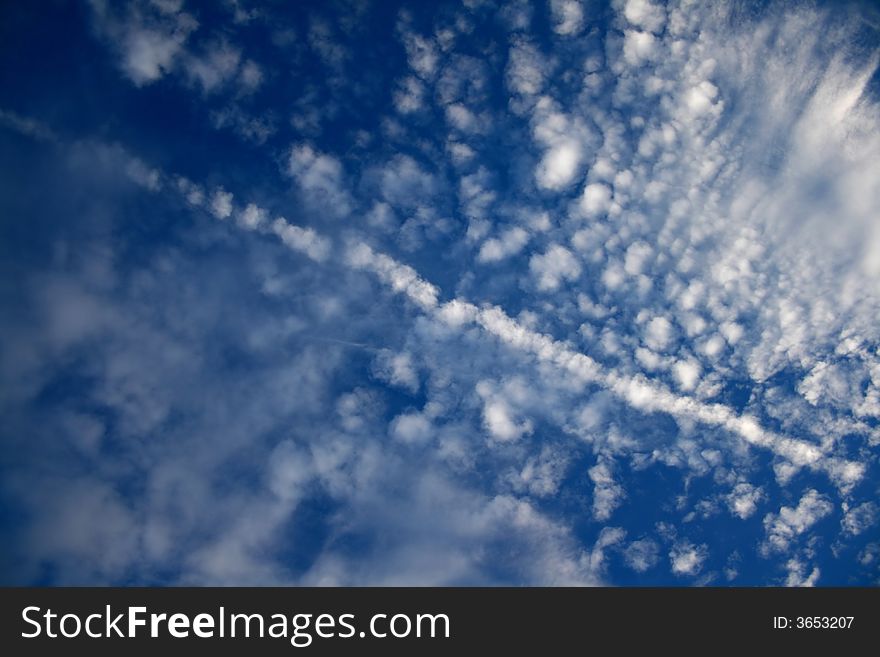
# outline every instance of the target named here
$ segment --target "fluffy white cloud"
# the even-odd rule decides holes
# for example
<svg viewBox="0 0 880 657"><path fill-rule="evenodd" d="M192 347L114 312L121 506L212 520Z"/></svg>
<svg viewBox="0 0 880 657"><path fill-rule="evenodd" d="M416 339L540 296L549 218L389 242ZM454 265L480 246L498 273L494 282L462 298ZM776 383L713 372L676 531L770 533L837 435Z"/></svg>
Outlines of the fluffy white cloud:
<svg viewBox="0 0 880 657"><path fill-rule="evenodd" d="M264 76L263 71L259 64L252 60L248 60L243 63L238 72L238 84L240 92L244 94L252 94L261 86L264 80Z"/></svg>
<svg viewBox="0 0 880 657"><path fill-rule="evenodd" d="M411 267L399 263L384 254L378 254L367 245L362 242L351 246L347 253L347 262L352 267L371 270L384 282L390 286L396 292L402 293L425 310L434 309L439 304L437 299L439 292L436 287L422 280Z"/></svg>
<svg viewBox="0 0 880 657"><path fill-rule="evenodd" d="M518 439L523 435L531 432L532 428L530 421L516 422L509 406L504 400L491 400L486 403L483 410L483 419L486 428L495 439L501 441L508 441Z"/></svg>
<svg viewBox="0 0 880 657"><path fill-rule="evenodd" d="M540 187L553 190L563 189L573 182L581 167L583 159L583 150L578 142L571 140L558 143L551 147L544 155L536 170L536 179Z"/></svg>
<svg viewBox="0 0 880 657"><path fill-rule="evenodd" d="M761 548L765 554L776 552L786 552L792 542L833 511L833 506L829 500L814 489L808 489L795 507L782 506L777 514L770 513L766 515L763 521L766 533L766 539Z"/></svg>
<svg viewBox="0 0 880 657"><path fill-rule="evenodd" d="M847 510L841 522L842 529L847 534L856 536L861 534L876 524L880 515L880 511L877 504L869 501Z"/></svg>
<svg viewBox="0 0 880 657"><path fill-rule="evenodd" d="M626 565L633 570L639 573L643 573L652 568L659 562L659 547L657 543L650 539L641 539L632 542L624 549L624 557Z"/></svg>
<svg viewBox="0 0 880 657"><path fill-rule="evenodd" d="M188 33L195 27L195 21L184 21L181 26L167 32L148 29L135 29L124 35L122 42L123 53L122 68L136 85L140 86L153 82L161 77L171 69L174 59L181 52Z"/></svg>
<svg viewBox="0 0 880 657"><path fill-rule="evenodd" d="M430 39L416 33L404 30L402 34L402 38L407 53L409 64L413 71L422 78L428 78L432 77L436 70L438 65L439 57L438 49L435 43Z"/></svg>
<svg viewBox="0 0 880 657"><path fill-rule="evenodd" d="M619 2L614 3L617 5L623 4L623 12L624 16L629 23L636 27L656 33L659 33L663 28L666 19L664 7L649 0L625 0L623 3Z"/></svg>
<svg viewBox="0 0 880 657"><path fill-rule="evenodd" d="M554 26L554 31L558 34L566 36L578 34L582 29L584 21L584 15L583 8L579 0L551 0L551 8L555 23Z"/></svg>
<svg viewBox="0 0 880 657"><path fill-rule="evenodd" d="M512 478L514 486L518 489L524 489L536 497L546 497L554 495L558 492L561 480L565 473L568 462L564 454L548 446L544 446L539 454L529 458L523 466Z"/></svg>
<svg viewBox="0 0 880 657"><path fill-rule="evenodd" d="M311 228L303 228L289 223L283 218L278 218L271 224L271 229L286 245L295 250L305 253L314 260L320 262L328 258L331 247L330 240L318 234Z"/></svg>
<svg viewBox="0 0 880 657"><path fill-rule="evenodd" d="M532 133L536 141L544 147L545 151L535 170L535 179L540 188L558 191L566 189L581 177L585 164L587 148L593 137L580 117L567 115L560 110L557 103L545 96L539 99L534 108L532 118Z"/></svg>
<svg viewBox="0 0 880 657"><path fill-rule="evenodd" d="M190 55L183 60L184 71L193 84L197 85L206 93L213 92L231 80L238 74L241 54L238 49L226 43L220 43L211 45L202 55Z"/></svg>
<svg viewBox="0 0 880 657"><path fill-rule="evenodd" d="M581 275L581 267L576 257L566 247L556 244L550 246L544 254L533 255L529 263L530 270L535 278L538 289L549 291L558 289L564 280L574 281Z"/></svg>
<svg viewBox="0 0 880 657"><path fill-rule="evenodd" d="M685 540L675 542L669 554L669 557L673 574L681 576L695 576L701 571L703 564L708 556L708 546L704 544L697 545Z"/></svg>
<svg viewBox="0 0 880 657"><path fill-rule="evenodd" d="M154 192L160 190L162 185L161 174L158 170L147 166L144 162L137 158L130 158L126 166L126 172L130 179L139 185Z"/></svg>
<svg viewBox="0 0 880 657"><path fill-rule="evenodd" d="M757 508L757 506L765 497L764 490L760 487L756 487L748 483L743 482L736 485L733 490L726 498L730 511L742 519L745 519L753 515Z"/></svg>
<svg viewBox="0 0 880 657"><path fill-rule="evenodd" d="M608 211L611 205L612 195L611 188L605 184L601 183L590 183L585 187L580 200L581 208L585 215L589 217L600 215Z"/></svg>
<svg viewBox="0 0 880 657"><path fill-rule="evenodd" d="M42 141L51 141L56 139L54 132L45 124L33 118L24 116L8 110L0 108L0 125L4 126L31 138Z"/></svg>
<svg viewBox="0 0 880 657"><path fill-rule="evenodd" d="M482 245L478 253L477 260L484 263L490 263L497 262L516 254L521 251L528 242L530 237L528 232L521 227L515 226L502 233L499 237L487 239Z"/></svg>
<svg viewBox="0 0 880 657"><path fill-rule="evenodd" d="M515 39L510 51L507 69L507 82L512 91L526 97L534 96L540 93L544 86L548 72L548 65L534 45L523 39Z"/></svg>
<svg viewBox="0 0 880 657"><path fill-rule="evenodd" d="M481 120L469 109L463 103L454 103L446 107L446 116L449 123L462 132L467 133L472 133L481 130Z"/></svg>
<svg viewBox="0 0 880 657"><path fill-rule="evenodd" d="M701 369L699 362L695 360L682 360L676 362L673 366L673 373L680 388L684 391L691 391L695 389L700 379Z"/></svg>
<svg viewBox="0 0 880 657"><path fill-rule="evenodd" d="M630 245L626 250L624 264L624 269L630 276L637 276L645 271L647 264L653 254L652 248L646 242L638 241ZM585 189L583 201L583 206L593 205L593 201L587 202L587 195ZM590 214L596 214L604 210L604 208L597 210L591 208Z"/></svg>
<svg viewBox="0 0 880 657"><path fill-rule="evenodd" d="M259 145L263 144L276 132L277 128L273 115L269 113L262 115L251 115L244 111L237 105L233 103L226 107L211 112L210 116L213 126L217 129L230 129L244 140Z"/></svg>
<svg viewBox="0 0 880 657"><path fill-rule="evenodd" d="M513 441L531 433L533 429L533 423L529 418L521 419L513 404L522 404L525 400L526 392L520 382L512 381L498 390L487 381L482 381L477 384L476 390L483 403L482 416L484 427L495 441L502 442Z"/></svg>
<svg viewBox="0 0 880 657"><path fill-rule="evenodd" d="M239 93L246 95L254 92L262 82L263 77L261 67L252 60L242 61L240 49L222 39L210 39L200 44L189 38L201 27L193 15L182 10L182 4L138 1L124 5L96 1L91 3L95 23L99 31L120 54L120 68L137 87L148 85L173 72L177 72L186 80L206 93L212 93L235 80Z"/></svg>
<svg viewBox="0 0 880 657"><path fill-rule="evenodd" d="M409 208L418 207L433 196L437 188L438 184L434 177L427 171L412 157L405 155L398 155L385 165L379 173L379 180L382 193L386 201L392 205Z"/></svg>
<svg viewBox="0 0 880 657"><path fill-rule="evenodd" d="M260 207L253 203L249 203L238 215L238 223L244 228L248 230L256 230L264 227L267 223L267 213L265 209Z"/></svg>
<svg viewBox="0 0 880 657"><path fill-rule="evenodd" d="M654 58L658 47L657 40L651 33L634 30L627 30L624 35L624 56L627 62L632 65L637 66L646 61Z"/></svg>
<svg viewBox="0 0 880 657"><path fill-rule="evenodd" d="M377 355L374 365L374 374L394 385L402 387L412 392L417 392L420 384L418 371L411 355L407 352L395 353L389 350L383 350Z"/></svg>
<svg viewBox="0 0 880 657"><path fill-rule="evenodd" d="M672 342L675 336L675 331L670 321L665 317L653 317L645 326L644 333L644 339L646 344L653 349L657 351L664 351Z"/></svg>
<svg viewBox="0 0 880 657"><path fill-rule="evenodd" d="M201 206L205 201L205 196L203 188L184 177L180 176L176 178L176 184L179 192L183 195L187 203L192 206L197 207Z"/></svg>
<svg viewBox="0 0 880 657"><path fill-rule="evenodd" d="M796 558L791 558L785 565L787 572L785 586L792 587L812 587L816 585L820 576L821 572L818 566L813 568L807 575L807 566L802 562Z"/></svg>
<svg viewBox="0 0 880 657"><path fill-rule="evenodd" d="M420 413L408 413L397 416L391 423L390 427L391 435L396 439L405 443L420 443L429 439L432 434L432 426L430 420Z"/></svg>
<svg viewBox="0 0 880 657"><path fill-rule="evenodd" d="M339 217L347 215L351 209L351 200L343 180L344 175L342 166L338 159L317 151L308 144L298 144L291 147L286 171L297 183L309 202L334 216Z"/></svg>
<svg viewBox="0 0 880 657"><path fill-rule="evenodd" d="M232 203L233 199L232 193L226 191L221 188L217 188L213 194L210 203L210 211L217 219L227 219L232 213L233 207Z"/></svg>
<svg viewBox="0 0 880 657"><path fill-rule="evenodd" d="M621 505L626 496L625 490L613 477L611 463L603 461L588 470L589 477L594 485L592 510L594 518L598 521L605 521L612 515L613 511Z"/></svg>
<svg viewBox="0 0 880 657"><path fill-rule="evenodd" d="M394 101L395 107L400 114L408 114L420 110L424 107L425 99L425 91L424 84L417 78L413 76L409 76L399 83L398 88L394 95Z"/></svg>

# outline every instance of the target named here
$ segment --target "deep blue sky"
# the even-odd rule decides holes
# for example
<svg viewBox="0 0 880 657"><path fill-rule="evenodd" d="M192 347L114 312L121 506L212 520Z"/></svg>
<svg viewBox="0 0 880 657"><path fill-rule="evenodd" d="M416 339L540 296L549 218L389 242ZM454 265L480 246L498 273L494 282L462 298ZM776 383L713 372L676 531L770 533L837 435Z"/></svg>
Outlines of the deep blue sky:
<svg viewBox="0 0 880 657"><path fill-rule="evenodd" d="M874 585L880 573L878 450L880 439L880 104L880 14L871 3L717 3L691 8L649 0L513 2L187 2L180 0L6 3L0 11L0 510L2 584Z"/></svg>

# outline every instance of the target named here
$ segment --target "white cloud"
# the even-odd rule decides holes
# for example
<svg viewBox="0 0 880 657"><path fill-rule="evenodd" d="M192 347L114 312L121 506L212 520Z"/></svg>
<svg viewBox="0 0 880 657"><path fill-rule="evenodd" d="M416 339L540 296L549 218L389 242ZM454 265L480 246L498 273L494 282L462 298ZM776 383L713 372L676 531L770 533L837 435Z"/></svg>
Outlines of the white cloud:
<svg viewBox="0 0 880 657"><path fill-rule="evenodd" d="M588 470L588 475L594 485L592 510L594 518L598 521L605 521L612 515L613 511L621 505L626 496L624 488L613 478L612 464L603 460Z"/></svg>
<svg viewBox="0 0 880 657"><path fill-rule="evenodd" d="M581 275L581 267L575 256L566 248L557 244L552 244L544 254L533 255L529 263L529 268L536 280L536 284L539 290L550 291L558 289L564 280L574 281Z"/></svg>
<svg viewBox="0 0 880 657"><path fill-rule="evenodd" d="M632 30L626 30L624 36L624 56L627 62L634 66L639 66L644 62L654 58L657 50L657 40L651 33Z"/></svg>
<svg viewBox="0 0 880 657"><path fill-rule="evenodd" d="M439 54L436 44L430 39L409 31L404 30L402 33L402 38L407 53L409 65L416 74L425 79L431 78L436 71L439 61Z"/></svg>
<svg viewBox="0 0 880 657"><path fill-rule="evenodd" d="M125 50L123 64L125 70L135 84L139 86L155 81L170 69L173 59L181 51L185 35L179 33L168 35L147 30L131 32L125 39L124 46Z"/></svg>
<svg viewBox="0 0 880 657"><path fill-rule="evenodd" d="M461 103L454 103L446 106L446 116L449 123L462 132L467 133L472 133L480 131L482 127L479 118L469 109Z"/></svg>
<svg viewBox="0 0 880 657"><path fill-rule="evenodd" d="M704 80L697 85L689 89L686 93L684 99L685 104L692 114L698 116L709 112L714 106L713 101L717 97L718 91L717 87L708 81Z"/></svg>
<svg viewBox="0 0 880 657"><path fill-rule="evenodd" d="M605 553L608 548L617 548L624 540L626 536L626 531L618 527L603 527L589 555L590 569L594 572L599 573L604 569L605 559Z"/></svg>
<svg viewBox="0 0 880 657"><path fill-rule="evenodd" d="M644 334L644 342L651 348L657 351L664 351L670 346L675 336L675 331L670 321L665 317L654 317L645 325Z"/></svg>
<svg viewBox="0 0 880 657"><path fill-rule="evenodd" d="M271 112L264 115L251 115L244 111L235 103L228 106L211 112L210 116L213 126L217 129L230 129L243 139L258 145L264 144L277 130L276 122Z"/></svg>
<svg viewBox="0 0 880 657"><path fill-rule="evenodd" d="M483 411L483 418L485 427L496 440L504 442L518 439L532 430L531 422L527 420L520 423L516 422L509 406L503 399L486 401Z"/></svg>
<svg viewBox="0 0 880 657"><path fill-rule="evenodd" d="M453 299L442 306L438 313L439 318L446 324L451 327L460 328L467 324L473 323L477 317L478 311L477 307L471 304L457 299Z"/></svg>
<svg viewBox="0 0 880 657"><path fill-rule="evenodd" d="M210 209L212 214L219 219L227 219L232 213L233 207L232 203L233 199L232 193L228 192L221 188L217 188L213 194L210 203Z"/></svg>
<svg viewBox="0 0 880 657"><path fill-rule="evenodd" d="M253 203L249 203L238 215L238 221L239 225L248 230L256 230L265 226L267 222L267 211Z"/></svg>
<svg viewBox="0 0 880 657"><path fill-rule="evenodd" d="M52 141L56 139L54 132L45 124L33 118L22 116L14 112L0 108L0 124L24 135L40 141Z"/></svg>
<svg viewBox="0 0 880 657"><path fill-rule="evenodd" d="M785 565L787 572L785 586L792 587L814 587L818 581L821 572L818 566L814 567L811 572L807 576L807 566L796 558L791 558Z"/></svg>
<svg viewBox="0 0 880 657"><path fill-rule="evenodd" d="M176 180L178 191L182 194L189 205L196 207L202 206L205 201L205 194L203 188L184 177L178 176Z"/></svg>
<svg viewBox="0 0 880 657"><path fill-rule="evenodd" d="M543 89L548 71L548 65L534 45L523 39L514 39L509 55L507 70L507 83L513 92L528 97L538 95Z"/></svg>
<svg viewBox="0 0 880 657"><path fill-rule="evenodd" d="M411 355L407 352L395 353L389 350L383 350L377 355L374 365L374 374L394 385L402 387L414 393L418 391L420 384L418 372Z"/></svg>
<svg viewBox="0 0 880 657"><path fill-rule="evenodd" d="M46 493L37 494L43 510L30 530L30 542L37 559L53 561L63 568L61 581L70 581L70 574L75 572L74 581L106 582L118 580L135 562L139 554L137 516L128 503L107 483L84 477L74 477L64 488L64 494L51 496ZM42 481L38 489L52 490L52 481ZM102 519L98 524L96 518Z"/></svg>
<svg viewBox="0 0 880 657"><path fill-rule="evenodd" d="M447 149L454 163L460 165L470 162L476 155L475 151L466 143L452 141L447 144Z"/></svg>
<svg viewBox="0 0 880 657"><path fill-rule="evenodd" d="M178 9L165 10L145 4L128 6L124 12L120 7L94 0L91 5L97 30L119 51L121 58L119 65L122 70L136 86L143 86L154 82L173 70L185 49L185 45L190 34L199 27L195 17Z"/></svg>
<svg viewBox="0 0 880 657"><path fill-rule="evenodd" d="M190 55L183 60L183 67L191 82L198 85L205 93L213 92L234 78L238 72L241 54L238 49L226 43L218 43L209 47L206 52L200 55Z"/></svg>
<svg viewBox="0 0 880 657"><path fill-rule="evenodd" d="M484 263L492 263L500 261L520 252L528 242L530 237L528 232L521 227L515 226L503 232L496 238L487 239L482 245L477 256L477 261Z"/></svg>
<svg viewBox="0 0 880 657"><path fill-rule="evenodd" d="M876 503L869 501L847 510L841 522L841 526L845 534L856 536L861 534L876 524L880 515L880 510Z"/></svg>
<svg viewBox="0 0 880 657"><path fill-rule="evenodd" d="M459 188L459 198L465 215L472 220L484 220L496 199L496 193L492 190L490 174L485 168L480 167L475 173L461 177Z"/></svg>
<svg viewBox="0 0 880 657"><path fill-rule="evenodd" d="M372 271L396 292L402 293L425 310L437 308L439 292L436 287L422 280L411 267L399 263L384 254L378 254L366 244L358 243L350 247L347 253L347 261L350 266L357 268L368 269Z"/></svg>
<svg viewBox="0 0 880 657"><path fill-rule="evenodd" d="M587 147L593 137L581 117L567 115L559 110L557 103L545 96L539 99L534 108L532 118L532 131L534 139L544 147L545 151L535 170L535 179L540 188L557 191L564 190L581 178L585 164Z"/></svg>
<svg viewBox="0 0 880 657"><path fill-rule="evenodd" d="M350 57L351 53L347 50L334 33L333 27L322 18L318 18L313 14L310 21L307 36L307 40L310 46L324 64L331 70L339 70Z"/></svg>
<svg viewBox="0 0 880 657"><path fill-rule="evenodd" d="M796 507L781 507L777 514L770 513L766 515L763 521L767 537L762 546L762 551L766 554L774 552L786 552L792 542L833 511L833 506L827 498L814 489L809 489L804 494Z"/></svg>
<svg viewBox="0 0 880 657"><path fill-rule="evenodd" d="M623 13L627 21L634 26L651 32L658 33L662 31L666 18L663 6L656 4L650 0L625 0L623 9ZM618 2L617 5L622 4Z"/></svg>
<svg viewBox="0 0 880 657"><path fill-rule="evenodd" d="M536 497L545 497L557 494L568 463L566 457L559 451L545 445L538 454L529 458L520 470L513 478L513 483L517 489L524 489Z"/></svg>
<svg viewBox="0 0 880 657"><path fill-rule="evenodd" d="M766 497L762 488L744 482L736 485L729 495L726 498L730 511L742 519L746 519L754 514L759 503Z"/></svg>
<svg viewBox="0 0 880 657"><path fill-rule="evenodd" d="M589 217L600 215L606 213L611 206L612 194L611 188L602 183L589 183L584 189L580 202L582 211Z"/></svg>
<svg viewBox="0 0 880 657"><path fill-rule="evenodd" d="M699 362L694 359L677 361L673 366L673 373L680 388L684 391L693 391L696 387L700 379L701 369Z"/></svg>
<svg viewBox="0 0 880 657"><path fill-rule="evenodd" d="M278 218L271 224L271 229L289 248L305 253L314 260L320 262L325 260L330 256L331 245L328 239L318 234L311 228L303 228L289 223L283 218Z"/></svg>
<svg viewBox="0 0 880 657"><path fill-rule="evenodd" d="M319 235L311 228L303 228L290 224L283 218L277 218L272 224L271 229L288 247L305 253L315 261L323 261L327 259L331 248L330 241L326 238Z"/></svg>
<svg viewBox="0 0 880 657"><path fill-rule="evenodd" d="M396 439L402 442L411 444L424 442L430 438L432 434L432 426L430 420L420 413L408 413L399 415L391 422L390 429L392 435Z"/></svg>
<svg viewBox="0 0 880 657"><path fill-rule="evenodd" d="M638 573L643 573L652 568L659 562L659 547L657 543L650 539L642 539L634 541L627 546L624 551L624 559L627 566Z"/></svg>
<svg viewBox="0 0 880 657"><path fill-rule="evenodd" d="M636 241L627 248L624 261L624 270L631 276L637 276L645 271L646 266L653 254L653 250L649 245L642 241ZM586 207L587 204L586 189L585 189L583 202ZM596 214L594 212L589 214Z"/></svg>
<svg viewBox="0 0 880 657"><path fill-rule="evenodd" d="M494 440L500 442L508 442L517 440L533 431L533 425L530 419L519 420L517 411L510 403L514 401L523 402L523 387L515 381L500 389L496 389L487 381L480 381L476 388L478 395L483 401L482 417L484 426Z"/></svg>
<svg viewBox="0 0 880 657"><path fill-rule="evenodd" d="M238 84L240 93L247 95L255 92L262 84L264 80L264 75L261 67L254 60L247 60L242 65L238 73Z"/></svg>
<svg viewBox="0 0 880 657"><path fill-rule="evenodd" d="M861 377L854 376L846 364L829 363L824 361L818 361L798 386L798 392L814 406L823 403L829 403L837 405L848 406L854 398L859 397L861 385Z"/></svg>
<svg viewBox="0 0 880 657"><path fill-rule="evenodd" d="M573 182L580 170L583 159L583 152L581 146L576 140L558 142L546 152L536 170L536 179L539 186L546 189L557 190L563 189Z"/></svg>
<svg viewBox="0 0 880 657"><path fill-rule="evenodd" d="M579 0L551 0L551 9L555 21L554 30L557 34L568 36L575 35L581 31L583 27L584 17L583 8Z"/></svg>
<svg viewBox="0 0 880 657"><path fill-rule="evenodd" d="M673 574L683 576L693 576L698 575L708 555L708 546L704 544L700 545L695 545L687 540L675 542L669 554L670 561Z"/></svg>
<svg viewBox="0 0 880 657"><path fill-rule="evenodd" d="M437 187L437 182L431 174L423 169L415 159L406 155L397 155L381 169L379 175L380 185L383 196L387 202L394 206L411 208L419 206L433 196Z"/></svg>
<svg viewBox="0 0 880 657"><path fill-rule="evenodd" d="M158 191L162 186L161 173L156 169L147 166L144 162L137 158L132 157L128 161L126 167L126 172L130 179L137 184L151 191Z"/></svg>
<svg viewBox="0 0 880 657"><path fill-rule="evenodd" d="M394 104L397 111L402 114L409 114L420 110L424 107L425 99L425 88L423 83L417 78L413 76L409 76L399 83L398 88L394 94Z"/></svg>
<svg viewBox="0 0 880 657"><path fill-rule="evenodd" d="M335 157L317 151L308 144L297 144L291 148L288 160L287 172L297 183L309 202L336 217L346 216L351 210L351 199L344 185L342 164Z"/></svg>

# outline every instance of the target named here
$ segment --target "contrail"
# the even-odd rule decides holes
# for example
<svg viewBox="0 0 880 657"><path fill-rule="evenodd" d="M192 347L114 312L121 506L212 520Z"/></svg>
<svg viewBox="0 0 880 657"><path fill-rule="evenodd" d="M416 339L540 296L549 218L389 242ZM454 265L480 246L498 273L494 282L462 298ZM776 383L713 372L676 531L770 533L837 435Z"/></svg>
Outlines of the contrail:
<svg viewBox="0 0 880 657"><path fill-rule="evenodd" d="M370 272L396 293L403 295L428 315L452 327L477 326L506 345L565 371L585 386L592 384L604 388L633 408L647 412L659 412L722 428L742 438L747 444L766 449L795 465L826 473L842 492L846 493L863 477L866 468L864 464L829 455L820 447L807 441L787 437L764 429L753 416L738 413L726 405L701 401L692 397L677 394L665 386L640 374L630 375L606 368L567 343L524 327L498 306L487 304L479 307L459 298L441 304L439 289L421 277L415 269L373 249L360 241L344 248L344 263L353 268ZM275 235L287 246L319 262L327 260L333 249L333 241L310 228L301 228L280 217L271 222L267 220L265 211L251 204L237 215L236 223L243 229ZM310 336L311 339L376 351L369 345L327 337ZM232 211L214 216L225 220ZM178 184L181 193L190 187ZM202 205L188 200L191 205Z"/></svg>
<svg viewBox="0 0 880 657"><path fill-rule="evenodd" d="M420 278L412 268L397 262L388 256L374 252L369 246L361 243L349 248L346 260L351 266L371 271L395 291L406 296L424 311L451 326L477 325L507 345L530 355L542 362L552 364L580 380L583 385L598 384L634 408L649 412L663 412L678 418L688 418L708 425L719 426L739 436L749 444L767 449L797 466L825 472L842 491L848 491L860 480L866 470L863 464L827 455L820 447L807 441L790 438L763 429L755 417L742 415L722 404L703 402L694 398L676 394L664 386L641 375L625 375L604 367L588 356L572 348L568 344L524 327L497 306L489 305L478 307L464 300L456 299L443 304L438 301L439 289Z"/></svg>
<svg viewBox="0 0 880 657"><path fill-rule="evenodd" d="M367 344L350 341L329 337L308 335L303 336L304 337L309 340L321 342L325 342L362 349L374 352L379 351L379 349Z"/></svg>

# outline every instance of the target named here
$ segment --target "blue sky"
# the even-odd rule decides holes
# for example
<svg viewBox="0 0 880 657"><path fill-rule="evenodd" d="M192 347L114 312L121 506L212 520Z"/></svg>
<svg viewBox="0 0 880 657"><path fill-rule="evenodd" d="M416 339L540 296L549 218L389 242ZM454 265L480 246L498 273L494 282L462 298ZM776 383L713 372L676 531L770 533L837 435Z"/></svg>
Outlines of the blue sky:
<svg viewBox="0 0 880 657"><path fill-rule="evenodd" d="M3 584L488 585L875 585L880 574L880 219L880 12L869 3L663 3L650 0L408 3L359 1L278 3L96 0L4 5L0 25L0 512Z"/></svg>

